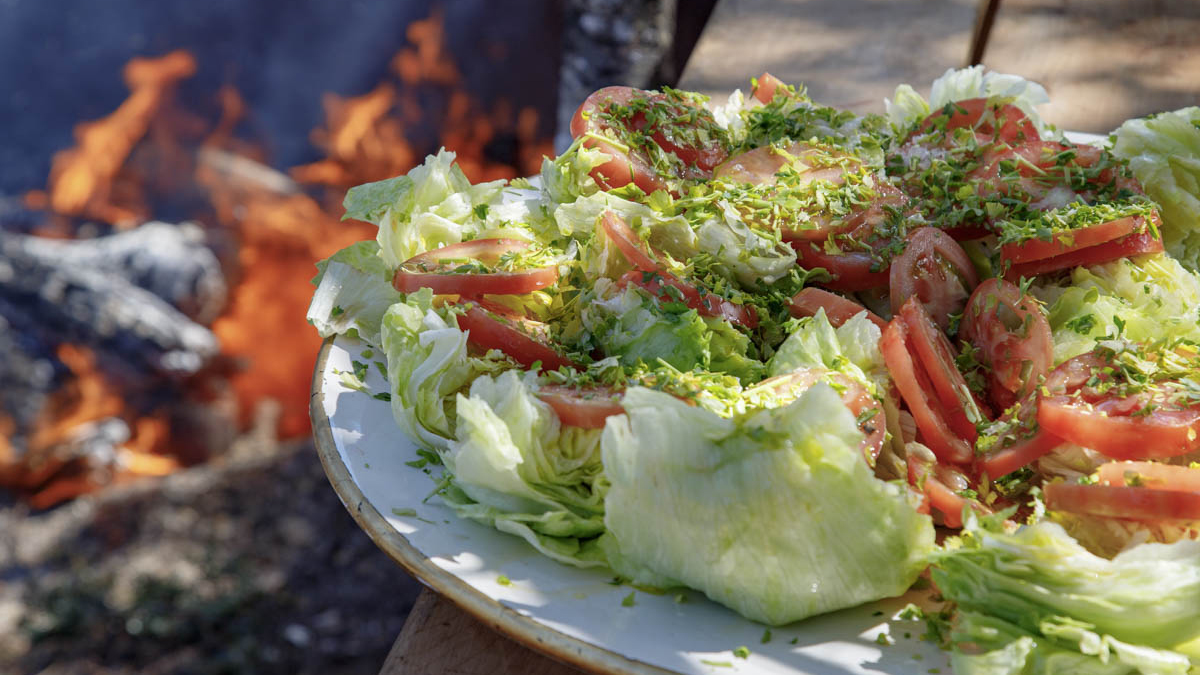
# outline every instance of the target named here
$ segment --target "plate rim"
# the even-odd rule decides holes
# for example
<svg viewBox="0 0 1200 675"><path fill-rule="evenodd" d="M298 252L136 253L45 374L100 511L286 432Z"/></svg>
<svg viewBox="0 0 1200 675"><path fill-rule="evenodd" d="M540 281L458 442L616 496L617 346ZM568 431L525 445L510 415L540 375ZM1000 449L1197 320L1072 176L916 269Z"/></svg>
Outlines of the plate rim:
<svg viewBox="0 0 1200 675"><path fill-rule="evenodd" d="M332 424L325 410L324 373L337 336L330 336L323 341L314 366L309 409L315 447L327 478L344 506L358 525L379 549L423 585L449 600L480 622L538 653L582 670L603 675L677 675L676 671L671 671L633 659L613 651L561 633L517 612L483 593L452 573L434 564L389 523L370 502L352 478L333 437Z"/></svg>

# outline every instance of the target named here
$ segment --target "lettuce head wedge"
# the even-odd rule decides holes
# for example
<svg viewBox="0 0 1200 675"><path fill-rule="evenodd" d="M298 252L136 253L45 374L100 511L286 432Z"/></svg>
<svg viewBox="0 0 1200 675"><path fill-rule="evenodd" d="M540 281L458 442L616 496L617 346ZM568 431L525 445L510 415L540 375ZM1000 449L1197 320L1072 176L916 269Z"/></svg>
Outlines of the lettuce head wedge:
<svg viewBox="0 0 1200 675"><path fill-rule="evenodd" d="M935 542L931 519L916 512L903 485L877 480L857 449L862 438L850 413L830 386L818 384L786 407L756 410L729 419L651 389L631 388L625 395L626 416L610 417L602 439L603 464L610 484L606 500L605 520L609 565L640 584L677 583L693 587L752 620L777 625L903 593L922 570Z"/></svg>

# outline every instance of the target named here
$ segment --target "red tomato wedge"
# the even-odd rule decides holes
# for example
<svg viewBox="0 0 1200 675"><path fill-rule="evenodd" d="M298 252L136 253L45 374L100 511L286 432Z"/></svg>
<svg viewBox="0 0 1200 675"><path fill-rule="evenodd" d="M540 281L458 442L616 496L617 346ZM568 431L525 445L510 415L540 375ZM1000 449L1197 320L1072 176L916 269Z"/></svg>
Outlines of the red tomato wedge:
<svg viewBox="0 0 1200 675"><path fill-rule="evenodd" d="M900 394L912 414L926 446L930 448L940 461L963 465L969 464L973 458L973 447L952 431L939 402L931 397L934 388L924 370L915 363L910 352L908 331L902 318L893 319L883 332L880 345L888 371Z"/></svg>
<svg viewBox="0 0 1200 675"><path fill-rule="evenodd" d="M768 387L781 392L786 391L806 390L819 382L826 382L836 386L840 393L840 398L855 417L860 431L864 433L864 439L860 447L869 466L873 467L882 450L886 437L886 428L883 411L879 401L872 397L862 385L854 380L839 373L818 368L800 370L766 379L759 383L754 387Z"/></svg>
<svg viewBox="0 0 1200 675"><path fill-rule="evenodd" d="M918 360L933 387L940 405L940 411L943 418L957 436L973 445L977 437L977 429L972 419L982 419L983 415L976 403L961 372L957 368L954 349L944 334L937 328L916 297L912 297L904 304L898 315L904 322L909 350Z"/></svg>
<svg viewBox="0 0 1200 675"><path fill-rule="evenodd" d="M953 528L961 528L963 524L962 515L964 508L969 506L981 513L989 513L988 509L975 500L969 500L960 495L951 485L968 486L966 476L956 470L939 464L915 452L910 452L907 459L908 477L909 484L922 491L929 501L930 506L942 515L942 521L945 526Z"/></svg>
<svg viewBox="0 0 1200 675"><path fill-rule="evenodd" d="M1106 383L1112 370L1111 361L1096 350L1070 359L1059 365L1047 379L1039 404L1037 418L1039 427L1069 442L1094 450L1111 458L1121 460L1162 459L1188 454L1200 449L1200 404L1184 407L1171 401L1170 383L1155 391L1145 391L1136 395L1122 396L1110 390L1095 389L1092 382Z"/></svg>
<svg viewBox="0 0 1200 675"><path fill-rule="evenodd" d="M502 256L529 250L529 242L512 239L495 238L469 241L453 244L417 255L404 262L394 273L393 284L398 291L408 293L424 288L430 288L434 294L472 297L484 294L520 294L529 293L554 284L558 278L558 269L552 265L527 270L513 271L479 272L472 271L456 272L459 268L471 269L471 263L480 263L488 267L494 266Z"/></svg>
<svg viewBox="0 0 1200 675"><path fill-rule="evenodd" d="M959 336L977 349L982 363L988 367L992 402L999 409L1008 408L1021 398L1033 392L1053 366L1053 341L1050 326L1035 299L1022 293L1018 286L1000 279L989 279L979 285L969 299L962 318Z"/></svg>
<svg viewBox="0 0 1200 675"><path fill-rule="evenodd" d="M908 234L905 250L892 263L889 274L890 298L893 314L898 313L902 305L911 298L915 298L943 332L949 326L951 314L960 314L975 287L979 284L978 273L963 248L947 233L935 227L921 227Z"/></svg>
<svg viewBox="0 0 1200 675"><path fill-rule="evenodd" d="M819 283L833 290L854 292L887 286L889 277L888 269L876 270L877 261L868 253L856 251L833 254L825 251L822 243L796 240L789 242L797 254L801 265L807 269L824 268L833 279Z"/></svg>
<svg viewBox="0 0 1200 675"><path fill-rule="evenodd" d="M1160 237L1155 237L1149 230L1125 236L1115 240L1075 250L1064 254L1027 263L1011 265L1004 273L1004 279L1017 280L1021 278L1031 278L1040 274L1109 262L1120 258L1149 253L1160 253L1164 251L1164 246Z"/></svg>
<svg viewBox="0 0 1200 675"><path fill-rule="evenodd" d="M975 98L951 102L928 117L913 135L921 135L937 129L951 130L963 128L971 129L980 142L990 142L1001 141L1015 145L1041 138L1032 122L1017 106L1007 103L991 102L986 98Z"/></svg>
<svg viewBox="0 0 1200 675"><path fill-rule="evenodd" d="M491 312L472 302L466 302L466 312L458 316L458 327L467 332L467 341L484 350L497 349L527 368L531 368L540 362L540 370L556 370L562 367L576 368L575 364L542 339L532 334L535 322Z"/></svg>
<svg viewBox="0 0 1200 675"><path fill-rule="evenodd" d="M1062 255L1121 238L1137 231L1144 231L1146 227L1145 218L1138 216L1128 216L1077 230L1055 234L1049 241L1037 239L1002 245L1000 252L1002 262L1021 264Z"/></svg>
<svg viewBox="0 0 1200 675"><path fill-rule="evenodd" d="M1200 491L1183 491L1101 484L1083 485L1059 482L1044 485L1045 502L1048 509L1097 516L1147 521L1190 520L1200 520Z"/></svg>
<svg viewBox="0 0 1200 675"><path fill-rule="evenodd" d="M584 146L603 150L611 159L593 170L591 175L603 189L608 190L633 183L648 194L661 189L671 191L671 180L708 178L713 168L727 157L728 153L720 140L720 133L710 111L702 105L663 93L620 86L611 86L596 91L583 102L572 119L570 127L573 138L585 137ZM656 165L645 143L652 143L679 160L679 164L664 168Z"/></svg>
<svg viewBox="0 0 1200 675"><path fill-rule="evenodd" d="M551 406L563 425L587 429L603 428L608 417L624 413L619 392L607 387L592 387L584 388L565 385L542 385L536 392L537 397Z"/></svg>
<svg viewBox="0 0 1200 675"><path fill-rule="evenodd" d="M601 227L636 269L622 276L622 283L637 285L651 292L655 297L665 301L681 301L702 315L722 318L733 323L752 329L758 327L758 316L754 308L740 305L709 292L704 292L667 271L644 246L641 240L628 224L615 213L608 211L601 216Z"/></svg>
<svg viewBox="0 0 1200 675"><path fill-rule="evenodd" d="M1102 465L1096 470L1100 483L1115 486L1129 486L1135 483L1139 487L1169 490L1200 492L1200 468L1143 461L1131 461L1129 462L1110 462Z"/></svg>
<svg viewBox="0 0 1200 675"><path fill-rule="evenodd" d="M817 288L810 287L803 289L792 298L789 310L792 316L799 318L816 315L818 310L824 309L828 320L835 327L839 327L859 314L866 313L866 318L882 330L887 327L887 322L858 303L833 293Z"/></svg>
<svg viewBox="0 0 1200 675"><path fill-rule="evenodd" d="M770 103L773 99L779 87L784 84L783 81L777 78L768 72L764 72L760 77L756 79L754 87L751 92L751 96L763 104Z"/></svg>

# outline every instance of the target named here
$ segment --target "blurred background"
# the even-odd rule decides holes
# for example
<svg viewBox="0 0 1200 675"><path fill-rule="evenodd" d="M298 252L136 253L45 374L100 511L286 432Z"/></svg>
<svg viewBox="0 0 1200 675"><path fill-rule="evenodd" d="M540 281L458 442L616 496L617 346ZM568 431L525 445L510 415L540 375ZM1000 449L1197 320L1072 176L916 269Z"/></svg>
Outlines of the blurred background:
<svg viewBox="0 0 1200 675"><path fill-rule="evenodd" d="M340 222L342 197L350 186L403 173L444 144L474 181L528 175L563 141L564 122L590 91L615 82L644 87L675 84L715 0L517 0L502 3L362 0L109 2L6 0L0 14L0 673L377 673L419 589L359 531L328 484L312 446L307 408L312 369L321 340L304 321L316 261L374 231L361 223Z"/></svg>

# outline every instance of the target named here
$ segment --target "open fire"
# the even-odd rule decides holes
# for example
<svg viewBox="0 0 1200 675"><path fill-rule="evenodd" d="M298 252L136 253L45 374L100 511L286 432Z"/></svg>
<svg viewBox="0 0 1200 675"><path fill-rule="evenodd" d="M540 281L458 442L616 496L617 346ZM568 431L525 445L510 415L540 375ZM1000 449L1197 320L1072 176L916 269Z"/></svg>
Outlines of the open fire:
<svg viewBox="0 0 1200 675"><path fill-rule="evenodd" d="M447 43L439 13L407 27L408 45L393 57L387 78L359 97L324 96L325 124L310 136L326 158L282 171L272 168L261 145L239 133L254 114L231 86L217 91L220 113L214 120L181 108L177 87L197 71L197 59L183 51L129 61L123 74L131 95L106 118L77 125L74 147L55 156L46 190L27 193L25 204L46 216L31 235L0 234L0 360L7 335L14 355L42 352L51 368L0 367L0 379L17 378L32 395L6 398L0 410L0 485L42 509L111 483L170 472L218 454L265 400L281 406L276 432L282 438L308 435L309 382L320 340L305 322L314 262L371 233L367 224L340 221L342 196L348 187L405 172L440 144L458 153L461 166L473 181L532 174L551 147L536 110L499 101L488 106L468 93ZM146 222L165 213L186 213L191 223L176 225Z"/></svg>

